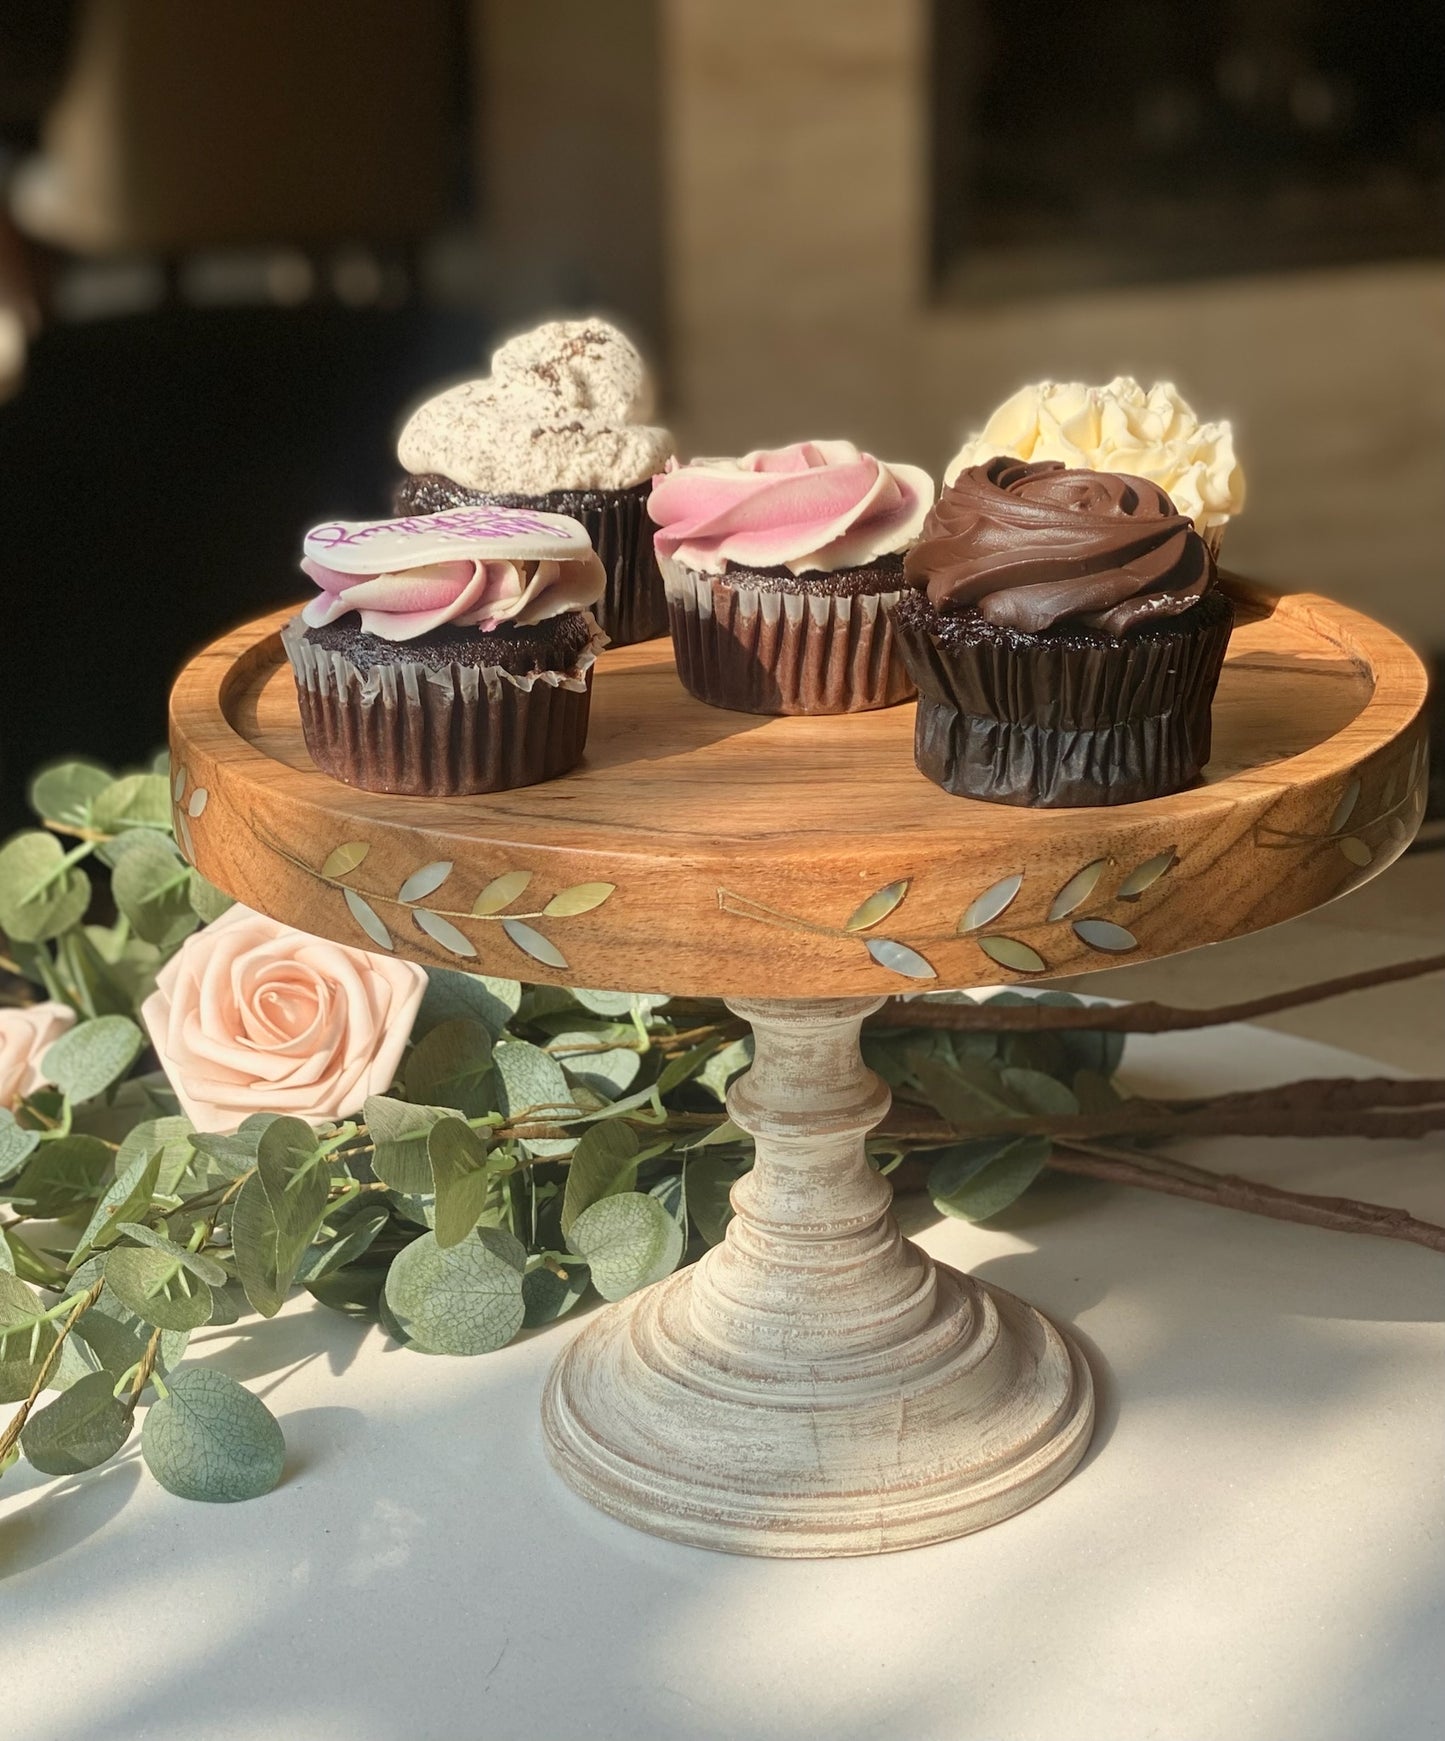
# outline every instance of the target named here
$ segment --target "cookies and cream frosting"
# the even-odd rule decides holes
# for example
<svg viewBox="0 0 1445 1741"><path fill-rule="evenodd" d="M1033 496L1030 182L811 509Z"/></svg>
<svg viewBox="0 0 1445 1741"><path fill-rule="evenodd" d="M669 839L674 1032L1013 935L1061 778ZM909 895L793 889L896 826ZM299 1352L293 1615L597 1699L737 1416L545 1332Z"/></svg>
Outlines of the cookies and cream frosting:
<svg viewBox="0 0 1445 1741"><path fill-rule="evenodd" d="M808 441L773 450L759 450L735 459L704 460L671 467L654 481L647 509L658 527L654 541L658 556L704 572L721 573L730 565L756 569L784 568L795 574L857 567L905 550L919 532L933 498L933 480L918 467L882 462L846 441Z"/></svg>
<svg viewBox="0 0 1445 1741"><path fill-rule="evenodd" d="M1214 561L1206 543L1160 487L1144 478L1000 457L964 471L946 485L905 562L905 576L942 612L973 610L993 625L1031 634L1069 625L1122 635L1151 621L1188 611L1214 580Z"/></svg>
<svg viewBox="0 0 1445 1741"><path fill-rule="evenodd" d="M1189 517L1200 533L1220 528L1245 505L1245 479L1235 456L1230 422L1202 422L1171 382L1160 382L1146 390L1132 377L1120 376L1103 386L1046 382L1025 386L996 409L981 430L966 442L945 469L945 483L951 483L960 473L1001 455L1145 478L1165 489L1177 511Z"/></svg>
<svg viewBox="0 0 1445 1741"><path fill-rule="evenodd" d="M393 642L407 641L447 624L489 631L513 625L530 625L598 601L607 576L581 524L568 516L486 506L375 522L332 521L313 528L304 538L301 568L322 591L300 613L307 626L320 627L354 610L360 613L362 631Z"/></svg>
<svg viewBox="0 0 1445 1741"><path fill-rule="evenodd" d="M619 330L601 319L553 321L508 340L493 354L490 376L453 386L425 402L409 419L399 437L398 458L412 474L438 474L464 488L503 494L541 495L555 490L621 489L642 483L669 460L676 449L670 432L649 422L654 410L651 382L639 352Z"/></svg>

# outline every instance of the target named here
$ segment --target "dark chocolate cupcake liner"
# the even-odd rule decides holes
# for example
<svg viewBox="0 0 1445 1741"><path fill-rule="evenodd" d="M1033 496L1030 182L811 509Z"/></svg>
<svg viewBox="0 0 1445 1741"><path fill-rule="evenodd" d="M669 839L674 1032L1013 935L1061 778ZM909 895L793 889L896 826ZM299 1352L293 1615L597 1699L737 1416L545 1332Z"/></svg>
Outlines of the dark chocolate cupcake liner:
<svg viewBox="0 0 1445 1741"><path fill-rule="evenodd" d="M697 699L728 710L770 715L829 715L872 710L907 701L914 693L913 684L896 653L887 609L901 593L814 594L725 584L722 579L661 558L677 669L684 685Z"/></svg>
<svg viewBox="0 0 1445 1741"><path fill-rule="evenodd" d="M366 790L420 796L446 796L494 792L535 784L567 773L582 757L587 736L593 664L606 638L596 626L589 646L566 672L545 671L518 677L499 668L452 664L436 669L408 660L363 670L342 652L317 647L306 639L304 622L297 616L282 630L282 642L296 679L303 732L313 761L328 776Z"/></svg>
<svg viewBox="0 0 1445 1741"><path fill-rule="evenodd" d="M653 552L653 528L646 511L651 481L619 490L559 490L532 496L467 489L435 474L404 478L395 495L396 510L409 514L433 513L457 506L492 506L533 509L569 515L582 523L607 574L606 590L592 611L614 646L631 644L667 634L668 616L662 581Z"/></svg>
<svg viewBox="0 0 1445 1741"><path fill-rule="evenodd" d="M1233 620L1233 610L1223 594L1211 594L1220 604L1191 623L1194 611L1179 619L1179 627L1090 647L1039 638L1027 646L990 641L944 648L911 613L894 617L899 648L917 683L920 696L915 728L915 760L920 771L949 793L991 802L1040 807L1086 807L1125 804L1182 790L1193 782L1207 763L1211 745L1211 709Z"/></svg>

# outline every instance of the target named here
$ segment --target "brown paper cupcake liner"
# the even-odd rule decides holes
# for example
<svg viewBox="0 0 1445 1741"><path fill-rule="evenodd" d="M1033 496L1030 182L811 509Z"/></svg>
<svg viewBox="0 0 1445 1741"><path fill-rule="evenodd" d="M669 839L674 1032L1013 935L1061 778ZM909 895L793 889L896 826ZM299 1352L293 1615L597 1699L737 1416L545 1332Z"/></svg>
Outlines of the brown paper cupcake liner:
<svg viewBox="0 0 1445 1741"><path fill-rule="evenodd" d="M920 771L949 793L986 801L1037 807L1090 807L1133 802L1182 790L1197 778L1210 756L1212 703L1233 621L1233 606L1216 590L1173 626L1095 646L1072 638L982 639L963 646L943 646L929 630L926 615L913 607L895 615L894 630L920 693L915 729L915 760Z"/></svg>
<svg viewBox="0 0 1445 1741"><path fill-rule="evenodd" d="M901 596L898 592L830 594L772 591L726 584L719 578L662 558L676 665L684 686L698 699L728 710L773 715L829 715L878 709L911 699L915 688L896 653L887 608Z"/></svg>
<svg viewBox="0 0 1445 1741"><path fill-rule="evenodd" d="M313 761L329 777L367 790L418 796L481 794L536 784L568 772L582 757L587 736L593 664L606 638L594 623L592 640L570 669L516 676L501 669L452 663L437 669L407 661L361 669L341 652L318 647L305 639L305 623L297 616L282 630L282 642L296 679L303 732Z"/></svg>
<svg viewBox="0 0 1445 1741"><path fill-rule="evenodd" d="M592 611L614 647L661 637L668 632L668 614L662 581L653 552L653 528L645 510L651 489L650 481L619 490L559 490L532 496L467 489L435 474L404 478L394 497L398 512L431 513L457 506L494 506L532 509L569 515L583 524L607 574L606 590Z"/></svg>

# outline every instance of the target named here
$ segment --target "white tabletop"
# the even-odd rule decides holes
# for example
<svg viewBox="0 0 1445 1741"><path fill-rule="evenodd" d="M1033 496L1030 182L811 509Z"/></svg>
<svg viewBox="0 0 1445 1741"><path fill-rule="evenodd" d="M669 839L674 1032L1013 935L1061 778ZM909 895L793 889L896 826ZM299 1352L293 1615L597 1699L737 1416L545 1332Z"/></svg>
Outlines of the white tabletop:
<svg viewBox="0 0 1445 1741"><path fill-rule="evenodd" d="M544 1371L570 1331L565 1324L475 1361L415 1357L323 1310L294 1301L276 1323L197 1335L196 1344L267 1397L288 1435L288 1477L271 1497L230 1508L186 1504L157 1489L132 1448L107 1470L53 1485L18 1467L0 1485L0 1732L10 1741L550 1741L551 1737L772 1741L1419 1741L1445 1732L1445 1503L1440 1476L1445 1434L1445 1258L1411 1245L1294 1227L1137 1191L1057 1178L988 1229L947 1222L920 1229L926 1246L1074 1322L1096 1356L1102 1415L1088 1460L1062 1489L1019 1518L953 1543L885 1558L779 1563L717 1556L641 1536L593 1512L549 1474L536 1415ZM1192 1158L1311 1191L1367 1196L1445 1220L1441 1144L1196 1143ZM1362 1060L1284 1035L1237 1029L1131 1043L1127 1074L1141 1088L1216 1091L1313 1074L1369 1072Z"/></svg>

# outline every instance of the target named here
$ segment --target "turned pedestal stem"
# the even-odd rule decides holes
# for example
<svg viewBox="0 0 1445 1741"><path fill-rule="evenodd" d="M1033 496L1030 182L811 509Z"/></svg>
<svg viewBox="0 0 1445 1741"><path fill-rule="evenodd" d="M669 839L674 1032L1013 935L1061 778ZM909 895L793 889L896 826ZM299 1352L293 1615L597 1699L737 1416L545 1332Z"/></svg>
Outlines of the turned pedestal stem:
<svg viewBox="0 0 1445 1741"><path fill-rule="evenodd" d="M889 1210L891 1188L867 1161L863 1139L888 1109L889 1091L862 1062L857 1035L878 999L758 1000L731 1003L756 1034L754 1065L728 1092L730 1116L757 1140L756 1164L732 1191L735 1214L724 1241L691 1268L600 1315L580 1331L553 1371L543 1408L548 1450L561 1473L584 1497L628 1522L683 1541L738 1552L796 1556L871 1553L966 1533L1028 1505L1063 1479L1084 1452L1093 1418L1088 1368L1061 1334L1025 1304L938 1265L901 1235Z"/></svg>

